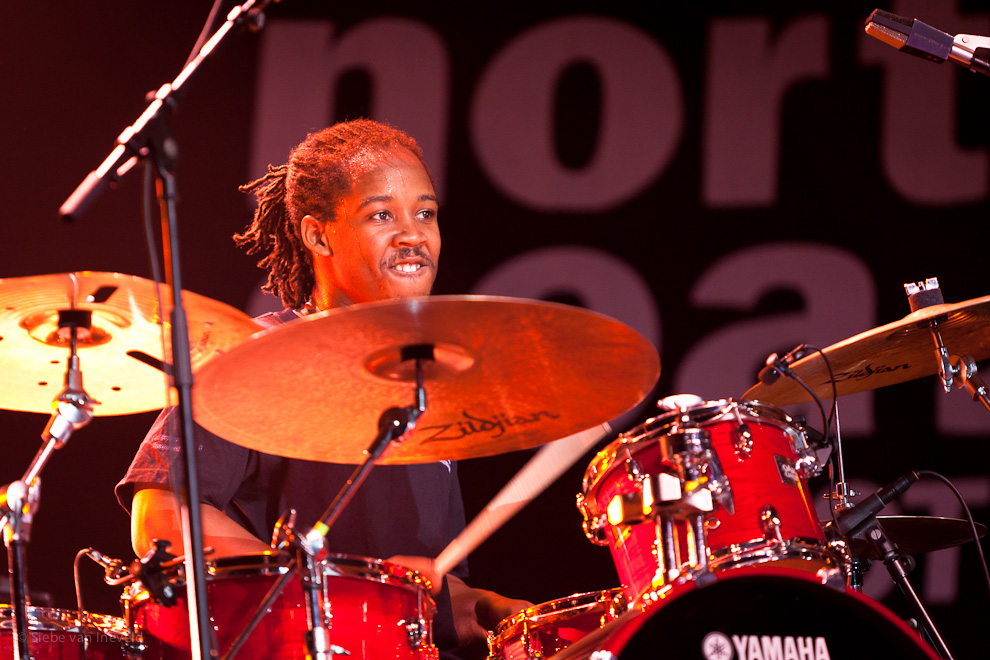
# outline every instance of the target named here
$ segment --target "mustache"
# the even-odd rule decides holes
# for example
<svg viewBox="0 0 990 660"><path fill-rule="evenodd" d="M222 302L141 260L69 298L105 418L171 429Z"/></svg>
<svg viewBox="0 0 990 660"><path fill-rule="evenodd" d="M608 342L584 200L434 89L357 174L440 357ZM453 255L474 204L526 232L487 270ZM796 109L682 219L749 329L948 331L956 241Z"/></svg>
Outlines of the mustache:
<svg viewBox="0 0 990 660"><path fill-rule="evenodd" d="M391 267L400 261L416 257L420 259L430 267L435 267L435 262L421 244L413 247L405 247L401 248L385 261L385 267Z"/></svg>

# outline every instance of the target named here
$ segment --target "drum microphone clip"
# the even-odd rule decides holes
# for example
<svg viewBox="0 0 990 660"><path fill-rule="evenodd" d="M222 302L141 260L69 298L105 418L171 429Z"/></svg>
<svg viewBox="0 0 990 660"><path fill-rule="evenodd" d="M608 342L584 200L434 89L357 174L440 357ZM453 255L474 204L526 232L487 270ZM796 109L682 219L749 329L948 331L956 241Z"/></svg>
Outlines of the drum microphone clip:
<svg viewBox="0 0 990 660"><path fill-rule="evenodd" d="M176 603L176 592L171 579L171 573L168 569L181 565L183 560L176 557L167 551L171 544L168 540L154 539L154 549L148 551L144 556L132 562L126 569L131 579L139 581L143 584L156 603L166 607L173 607Z"/></svg>
<svg viewBox="0 0 990 660"><path fill-rule="evenodd" d="M125 583L132 579L127 567L122 560L105 556L93 548L89 548L85 550L85 555L105 569L105 575L104 580L108 585L115 586Z"/></svg>
<svg viewBox="0 0 990 660"><path fill-rule="evenodd" d="M790 365L807 356L814 352L813 348L807 344L801 344L796 347L787 353L781 358L775 353L770 354L766 360L766 366L758 373L758 380L765 385L769 385L775 382L783 375L789 378L794 378Z"/></svg>

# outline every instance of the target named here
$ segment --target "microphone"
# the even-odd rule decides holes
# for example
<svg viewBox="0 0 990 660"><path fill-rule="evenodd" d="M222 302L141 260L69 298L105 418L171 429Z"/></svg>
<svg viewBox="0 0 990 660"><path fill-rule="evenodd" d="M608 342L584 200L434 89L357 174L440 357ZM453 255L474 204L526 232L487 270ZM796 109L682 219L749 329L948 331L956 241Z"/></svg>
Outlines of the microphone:
<svg viewBox="0 0 990 660"><path fill-rule="evenodd" d="M894 499L903 493L915 482L921 477L917 471L911 471L879 489L875 493L859 503L836 514L835 521L835 529L840 535L845 536L849 535L868 519L875 515Z"/></svg>
<svg viewBox="0 0 990 660"><path fill-rule="evenodd" d="M814 352L814 349L807 344L800 344L786 354L781 359L776 353L772 353L766 360L766 366L758 373L758 380L765 385L769 385L777 381L781 375L792 376L790 365L802 358Z"/></svg>
<svg viewBox="0 0 990 660"><path fill-rule="evenodd" d="M911 19L878 9L869 16L864 31L869 35L901 51L939 63L950 59L974 72L990 76L990 38L976 35L960 34L954 36L939 30L916 19Z"/></svg>
<svg viewBox="0 0 990 660"><path fill-rule="evenodd" d="M113 558L107 557L99 552L92 548L88 548L85 552L85 555L104 568L105 574L105 580L108 584L119 579L127 572L127 568L121 560Z"/></svg>

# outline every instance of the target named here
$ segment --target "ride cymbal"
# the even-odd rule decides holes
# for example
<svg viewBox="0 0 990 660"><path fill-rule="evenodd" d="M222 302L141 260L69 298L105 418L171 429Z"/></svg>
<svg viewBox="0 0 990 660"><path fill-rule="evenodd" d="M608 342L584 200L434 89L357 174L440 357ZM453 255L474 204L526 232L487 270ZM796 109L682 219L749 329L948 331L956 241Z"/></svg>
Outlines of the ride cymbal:
<svg viewBox="0 0 990 660"><path fill-rule="evenodd" d="M931 330L931 322L935 321L944 344L950 355L971 356L976 362L990 357L990 333L986 330L990 315L990 296L953 304L938 304L918 310L897 321L854 336L824 349L834 375L838 396L875 389L939 373L939 364L936 354L936 345ZM757 383L743 395L744 399L758 400L777 405L787 405L811 400L809 393L792 379L783 377L770 384ZM795 376L806 383L820 398L832 398L832 386L826 364L818 352L794 362L791 368Z"/></svg>
<svg viewBox="0 0 990 660"><path fill-rule="evenodd" d="M617 417L643 400L659 378L660 364L656 349L641 335L614 319L589 311L554 303L486 296L439 296L364 304L321 312L259 334L208 364L198 373L193 402L198 424L235 443L270 454L326 462L360 464L377 432L379 417L387 408L414 404L414 361L400 357L405 348L433 345L435 359L422 361L427 405L413 432L387 449L378 463L414 463L477 457L533 447L584 430Z"/></svg>
<svg viewBox="0 0 990 660"><path fill-rule="evenodd" d="M164 359L162 318L167 329L170 324L162 309L171 310L171 289L162 285L159 298L153 281L116 273L84 271L80 272L0 279L0 409L51 414L53 401L63 389L67 361L70 354L70 330L59 326L69 320L84 325L77 330L77 351L85 392L101 403L92 410L96 416L110 416L162 409L166 404L166 389L162 366ZM184 290L182 297L189 328L191 358L194 368L260 329L248 316L228 305Z"/></svg>

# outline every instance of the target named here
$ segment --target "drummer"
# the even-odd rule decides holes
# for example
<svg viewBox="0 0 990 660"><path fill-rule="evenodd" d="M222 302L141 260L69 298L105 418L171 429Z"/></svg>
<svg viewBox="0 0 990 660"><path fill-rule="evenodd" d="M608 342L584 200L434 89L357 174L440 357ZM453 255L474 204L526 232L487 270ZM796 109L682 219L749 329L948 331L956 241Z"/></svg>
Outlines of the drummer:
<svg viewBox="0 0 990 660"><path fill-rule="evenodd" d="M287 164L270 168L265 176L240 188L257 196L258 206L251 225L233 238L269 272L266 290L280 297L286 309L255 319L263 327L277 326L318 311L364 302L428 295L435 279L441 246L437 198L419 146L411 137L386 125L365 119L338 124L310 135L293 150ZM214 549L214 556L241 555L272 549L267 541L280 514L293 507L300 525L315 525L352 472L352 466L285 458L246 449L195 426L204 545ZM430 562L465 525L456 463L447 460L432 464L376 466L328 533L328 551L367 557L386 557L429 572ZM180 446L172 429L173 417L165 410L146 436L115 494L132 515L132 546L139 556L150 550L154 539L169 539L174 555L183 552L171 466ZM465 585L466 566L462 564L439 582L433 640L442 651L474 646L502 619L531 604ZM312 410L313 433L334 433L321 427L320 410ZM271 408L273 426L277 423L279 401L258 402Z"/></svg>

